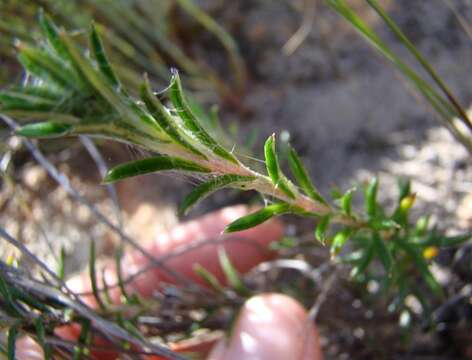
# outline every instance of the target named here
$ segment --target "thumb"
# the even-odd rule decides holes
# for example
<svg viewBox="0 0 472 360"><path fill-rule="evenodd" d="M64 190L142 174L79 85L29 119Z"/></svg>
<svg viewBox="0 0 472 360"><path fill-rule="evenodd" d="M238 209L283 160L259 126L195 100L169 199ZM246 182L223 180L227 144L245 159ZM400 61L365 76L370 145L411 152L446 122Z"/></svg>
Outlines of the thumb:
<svg viewBox="0 0 472 360"><path fill-rule="evenodd" d="M314 325L308 318L308 314L299 302L285 295L279 294L263 294L249 299L242 308L233 330L233 334L229 340L224 339L217 343L210 354L208 360L268 359L275 360L281 359L308 360L321 360L322 357L318 339L318 334Z"/></svg>

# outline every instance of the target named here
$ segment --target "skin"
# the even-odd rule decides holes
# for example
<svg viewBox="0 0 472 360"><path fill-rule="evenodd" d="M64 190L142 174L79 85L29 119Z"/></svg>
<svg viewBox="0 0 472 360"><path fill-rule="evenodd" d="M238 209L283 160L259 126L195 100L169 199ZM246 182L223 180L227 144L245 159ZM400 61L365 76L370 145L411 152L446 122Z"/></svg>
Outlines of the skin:
<svg viewBox="0 0 472 360"><path fill-rule="evenodd" d="M208 354L207 359L212 360L253 359L322 359L316 329L312 322L308 320L306 310L295 300L285 295L268 293L251 297L241 309L230 339L220 339L216 341L186 345L176 343L170 348L180 352L197 351ZM218 250L224 248L235 267L243 274L259 263L270 259L275 255L266 248L268 244L283 237L283 224L277 220L271 220L252 229L229 235L221 235L226 225L252 210L244 206L236 206L223 209L196 220L179 225L167 234L159 234L153 239L143 244L144 248L156 258L177 252L187 245L202 242L206 244L167 260L165 265L192 282L206 286L200 277L195 274L193 267L198 263L211 272L224 284L225 278L218 261ZM156 267L150 269L127 285L127 291L131 293L135 292L147 298L162 288L162 283L180 285L183 281ZM122 258L122 272L124 278L150 265L150 261L136 250L131 250ZM42 358L41 349L30 339L24 338L17 341L17 358L21 360ZM76 276L68 281L68 287L77 292L89 292L91 287L87 272ZM98 273L103 274L108 284L113 284L117 281L116 269L113 262L106 262ZM66 340L76 340L80 331L79 326L70 326L57 329L57 334ZM116 354L110 352L92 353L93 358L99 360L116 359ZM97 304L93 296L83 295L83 302L96 309ZM111 291L112 301L119 305L121 295L118 289ZM153 356L147 358L155 360L160 358ZM100 276L97 283L101 284L103 280Z"/></svg>

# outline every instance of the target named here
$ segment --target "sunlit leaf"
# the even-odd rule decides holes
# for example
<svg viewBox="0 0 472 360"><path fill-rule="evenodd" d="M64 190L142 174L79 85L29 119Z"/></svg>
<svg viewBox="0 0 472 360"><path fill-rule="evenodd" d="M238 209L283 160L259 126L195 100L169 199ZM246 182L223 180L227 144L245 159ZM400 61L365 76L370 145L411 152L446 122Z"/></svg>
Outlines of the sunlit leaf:
<svg viewBox="0 0 472 360"><path fill-rule="evenodd" d="M225 251L224 248L221 248L218 253L220 265L225 275L229 285L238 293L246 296L250 295L250 291L244 284L240 277L240 275L230 260Z"/></svg>
<svg viewBox="0 0 472 360"><path fill-rule="evenodd" d="M266 221L275 216L280 215L286 213L290 211L290 205L285 203L277 203L275 204L269 205L254 213L245 216L236 220L230 224L225 228L224 232L228 233L233 232L244 230L254 227Z"/></svg>
<svg viewBox="0 0 472 360"><path fill-rule="evenodd" d="M174 157L162 156L156 156L154 157L133 161L119 165L109 170L103 181L105 183L110 183L130 177L161 171L177 170L193 172L206 173L210 172L210 170L190 161Z"/></svg>
<svg viewBox="0 0 472 360"><path fill-rule="evenodd" d="M180 78L177 70L173 69L173 75L169 90L169 96L178 114L183 121L183 123L190 132L204 145L214 153L219 156L236 164L238 163L237 159L231 153L226 150L215 141L200 124L198 120L194 114L185 97L184 94Z"/></svg>
<svg viewBox="0 0 472 360"><path fill-rule="evenodd" d="M326 231L328 226L331 219L330 215L326 215L319 220L315 230L315 238L323 244L325 243L326 237Z"/></svg>
<svg viewBox="0 0 472 360"><path fill-rule="evenodd" d="M352 234L352 230L348 228L345 229L340 231L334 236L331 246L330 251L330 252L332 256L334 256L338 255L341 249L345 244L351 235Z"/></svg>
<svg viewBox="0 0 472 360"><path fill-rule="evenodd" d="M376 215L377 205L378 180L378 178L374 177L365 188L365 208L366 212L369 217L373 217Z"/></svg>
<svg viewBox="0 0 472 360"><path fill-rule="evenodd" d="M152 91L149 82L146 80L141 86L141 97L147 108L150 113L159 124L162 129L176 142L188 150L206 159L206 156L186 139L173 118Z"/></svg>
<svg viewBox="0 0 472 360"><path fill-rule="evenodd" d="M321 195L312 182L305 167L302 162L300 158L294 148L290 146L288 154L288 159L290 168L299 185L308 196L315 200L326 204L326 201Z"/></svg>
<svg viewBox="0 0 472 360"><path fill-rule="evenodd" d="M267 140L264 147L264 151L266 163L266 167L269 175L271 179L275 186L285 193L288 197L294 199L295 195L292 190L290 182L286 178L281 171L275 149L275 135L271 135Z"/></svg>
<svg viewBox="0 0 472 360"><path fill-rule="evenodd" d="M14 131L17 135L26 137L35 138L42 138L61 137L67 135L71 131L72 127L71 125L53 122L42 122L40 123L28 124L21 127Z"/></svg>
<svg viewBox="0 0 472 360"><path fill-rule="evenodd" d="M109 62L107 57L102 43L100 38L94 25L92 25L90 35L90 40L91 46L94 56L97 61L99 68L102 73L108 80L112 86L116 88L120 87L120 83Z"/></svg>
<svg viewBox="0 0 472 360"><path fill-rule="evenodd" d="M194 206L200 201L211 194L230 185L234 186L238 186L244 189L245 183L255 180L255 177L249 176L242 176L230 174L226 175L223 175L215 178L198 186L185 198L180 207L179 213L185 214Z"/></svg>

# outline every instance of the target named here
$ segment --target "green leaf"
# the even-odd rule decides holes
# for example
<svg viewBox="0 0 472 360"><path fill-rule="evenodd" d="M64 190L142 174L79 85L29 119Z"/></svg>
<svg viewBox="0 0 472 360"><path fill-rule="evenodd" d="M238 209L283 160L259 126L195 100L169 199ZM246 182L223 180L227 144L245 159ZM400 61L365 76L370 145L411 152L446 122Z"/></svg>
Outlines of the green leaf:
<svg viewBox="0 0 472 360"><path fill-rule="evenodd" d="M326 215L320 219L316 227L315 232L315 238L323 244L325 244L326 236L326 231L331 219L330 215Z"/></svg>
<svg viewBox="0 0 472 360"><path fill-rule="evenodd" d="M365 189L365 208L366 212L369 217L373 217L376 215L377 209L377 202L378 182L378 178L374 177L369 183Z"/></svg>
<svg viewBox="0 0 472 360"><path fill-rule="evenodd" d="M86 319L87 320L83 320L81 326L81 330L78 341L78 344L74 346L73 353L73 360L79 360L83 359L84 355L88 355L89 352L87 347L90 341L91 333L90 329L91 325L90 320Z"/></svg>
<svg viewBox="0 0 472 360"><path fill-rule="evenodd" d="M230 286L239 294L244 296L248 296L251 294L250 290L246 287L242 281L238 272L228 257L224 248L220 248L218 253L220 265L227 279Z"/></svg>
<svg viewBox="0 0 472 360"><path fill-rule="evenodd" d="M352 201L353 193L355 189L349 189L349 190L345 192L341 199L342 209L345 214L349 216L351 216L352 212Z"/></svg>
<svg viewBox="0 0 472 360"><path fill-rule="evenodd" d="M66 254L64 246L61 246L60 251L57 268L56 273L57 277L62 280L64 280L65 274L65 260Z"/></svg>
<svg viewBox="0 0 472 360"><path fill-rule="evenodd" d="M141 86L141 98L150 113L159 124L162 129L166 132L168 136L178 144L190 151L206 159L208 158L187 140L182 133L182 132L175 120L164 107L157 97L155 96L150 87L149 81L146 78L144 82Z"/></svg>
<svg viewBox="0 0 472 360"><path fill-rule="evenodd" d="M411 181L408 179L398 179L398 183L397 183L399 191L398 201L399 203L405 198L411 194Z"/></svg>
<svg viewBox="0 0 472 360"><path fill-rule="evenodd" d="M291 189L291 184L286 178L281 171L275 149L275 136L273 133L267 140L265 144L264 149L266 165L269 176L276 188L280 188L280 190L286 194L289 198L294 199L295 195Z"/></svg>
<svg viewBox="0 0 472 360"><path fill-rule="evenodd" d="M121 292L121 297L123 302L129 304L137 303L135 302L138 301L139 303L139 298L130 296L125 286L123 276L122 266L121 266L123 254L123 248L121 245L117 250L115 256L115 267L117 272L118 284L119 288Z"/></svg>
<svg viewBox="0 0 472 360"><path fill-rule="evenodd" d="M307 195L311 198L324 204L328 203L321 195L312 182L305 167L297 153L293 147L289 146L288 159L290 168L292 173L296 179L299 185Z"/></svg>
<svg viewBox="0 0 472 360"><path fill-rule="evenodd" d="M91 283L92 291L92 292L97 303L102 310L106 310L106 307L99 293L97 282L96 260L95 241L91 240L90 242L89 253L89 275Z"/></svg>
<svg viewBox="0 0 472 360"><path fill-rule="evenodd" d="M384 267L387 274L389 275L392 271L393 259L389 249L388 248L384 240L380 237L378 233L374 233L373 237L378 256Z"/></svg>
<svg viewBox="0 0 472 360"><path fill-rule="evenodd" d="M207 284L214 290L218 293L223 293L224 291L223 287L215 276L210 272L202 266L199 264L195 264L193 267L194 272L204 280L206 284Z"/></svg>
<svg viewBox="0 0 472 360"><path fill-rule="evenodd" d="M45 359L50 359L52 358L50 346L46 343L46 332L44 327L43 320L41 317L37 317L34 322L36 330L37 341L41 347L43 351L44 360Z"/></svg>
<svg viewBox="0 0 472 360"><path fill-rule="evenodd" d="M252 176L242 176L229 174L227 175L223 175L215 178L196 187L184 200L181 205L179 210L180 214L185 214L195 205L200 201L214 192L223 188L230 186L238 186L244 189L244 183L253 181L256 178Z"/></svg>
<svg viewBox="0 0 472 360"><path fill-rule="evenodd" d="M161 156L157 156L149 158L133 161L119 165L109 170L103 181L105 183L110 183L130 177L161 171L176 170L204 173L209 173L210 170L200 165L177 157Z"/></svg>
<svg viewBox="0 0 472 360"><path fill-rule="evenodd" d="M102 42L97 32L96 27L92 24L90 35L90 41L94 56L97 61L99 68L101 72L110 83L113 87L118 88L120 87L120 83L111 66L106 55Z"/></svg>
<svg viewBox="0 0 472 360"><path fill-rule="evenodd" d="M44 13L43 9L40 9L39 16L39 22L43 32L47 39L49 44L61 58L68 58L68 53L66 48L62 40L59 35L59 32L56 26L49 16Z"/></svg>
<svg viewBox="0 0 472 360"><path fill-rule="evenodd" d="M15 130L15 134L21 136L32 138L43 138L60 137L68 134L72 130L72 126L67 124L51 122L40 122L42 123L28 124L23 126Z"/></svg>
<svg viewBox="0 0 472 360"><path fill-rule="evenodd" d="M407 243L403 241L397 241L396 244L398 244L411 258L427 284L434 293L439 296L443 296L443 292L441 287L429 269L428 263L427 262L420 251L413 245Z"/></svg>
<svg viewBox="0 0 472 360"><path fill-rule="evenodd" d="M41 79L47 82L51 81L56 84L67 89L70 88L78 90L80 89L78 78L73 72L63 61L44 50L38 49L24 45L20 45L18 58L27 71Z"/></svg>
<svg viewBox="0 0 472 360"><path fill-rule="evenodd" d="M399 229L401 226L395 221L391 219L374 218L369 221L368 222L368 227L372 229L377 231L395 229Z"/></svg>
<svg viewBox="0 0 472 360"><path fill-rule="evenodd" d="M428 214L427 216L423 216L418 219L415 226L415 236L424 236L426 233L428 229L430 218L430 217Z"/></svg>
<svg viewBox="0 0 472 360"><path fill-rule="evenodd" d="M6 310L16 316L20 315L20 313L17 308L13 299L13 297L8 285L2 275L0 273L0 294L5 304L5 310Z"/></svg>
<svg viewBox="0 0 472 360"><path fill-rule="evenodd" d="M362 253L361 257L357 260L356 259L357 264L352 269L350 273L351 278L356 278L360 275L364 273L370 264L373 258L375 251L375 247L373 242L372 242L368 244L367 243L366 247Z"/></svg>
<svg viewBox="0 0 472 360"><path fill-rule="evenodd" d="M254 213L245 216L236 220L227 226L223 232L228 233L245 230L256 226L266 221L275 216L283 214L289 212L291 207L288 203L278 203L269 205Z"/></svg>
<svg viewBox="0 0 472 360"><path fill-rule="evenodd" d="M31 95L24 92L25 91L19 91L0 91L0 107L2 111L16 110L29 111L44 111L53 110L57 105L58 99L53 99L55 100L45 98L35 95Z"/></svg>
<svg viewBox="0 0 472 360"><path fill-rule="evenodd" d="M7 348L8 354L7 356L8 360L14 360L16 359L15 355L16 351L16 341L18 333L18 330L16 325L9 327L8 333Z"/></svg>
<svg viewBox="0 0 472 360"><path fill-rule="evenodd" d="M431 246L446 247L457 246L462 244L466 242L472 238L472 233L468 233L457 235L451 236L447 236L439 234L434 234L434 233L424 241L419 243L423 246Z"/></svg>
<svg viewBox="0 0 472 360"><path fill-rule="evenodd" d="M170 85L169 92L169 96L180 118L182 119L185 126L198 140L215 154L238 165L238 161L234 156L215 141L200 124L197 118L194 114L184 95L180 77L177 70L173 69L173 74Z"/></svg>
<svg viewBox="0 0 472 360"><path fill-rule="evenodd" d="M353 231L351 229L347 228L346 228L335 235L332 242L330 250L331 256L335 256L338 255L341 249L345 244L351 235Z"/></svg>

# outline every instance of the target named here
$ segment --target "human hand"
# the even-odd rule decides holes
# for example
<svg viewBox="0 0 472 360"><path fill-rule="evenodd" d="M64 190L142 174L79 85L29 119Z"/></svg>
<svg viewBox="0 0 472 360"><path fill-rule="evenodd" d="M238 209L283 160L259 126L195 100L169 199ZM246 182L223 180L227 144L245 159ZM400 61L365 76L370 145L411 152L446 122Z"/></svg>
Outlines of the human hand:
<svg viewBox="0 0 472 360"><path fill-rule="evenodd" d="M261 262L269 259L274 255L267 248L268 244L281 238L284 229L279 221L272 220L249 230L235 234L227 235L220 234L227 224L244 215L249 211L245 205L227 208L205 216L197 220L181 224L167 234L161 234L151 241L144 244L144 248L153 256L157 258L167 256L166 267L192 281L204 285L203 281L194 271L194 265L198 263L214 274L224 284L225 277L218 261L218 249L223 247L234 265L242 274ZM307 313L296 300L281 294L262 294L251 298L244 304L240 312L230 339L221 339L213 347L208 356L208 360L255 359L321 359L317 332L312 322L308 320ZM146 298L162 288L162 282L178 284L180 280L158 267L151 266L151 261L138 251L132 250L122 258L122 273L125 278L145 268L150 269L127 285L127 291L138 293ZM21 360L43 358L39 347L29 339L24 338L17 342L17 358ZM68 281L68 285L74 292L83 293L90 292L91 286L88 274L84 273ZM104 271L97 272L104 275L107 284L116 283L117 275L115 266L112 262L104 265ZM78 327L70 326L58 329L57 333L65 339L76 340L80 331ZM94 354L94 358L98 360L113 359L117 356L109 351ZM193 349L177 344L170 347L177 351L205 350L206 346L198 346ZM113 302L120 303L120 289L111 289L110 295ZM92 307L98 307L95 299L92 295L83 297L83 301ZM203 246L187 248L201 241ZM167 255L179 253L174 257ZM187 252L180 251L186 247Z"/></svg>

